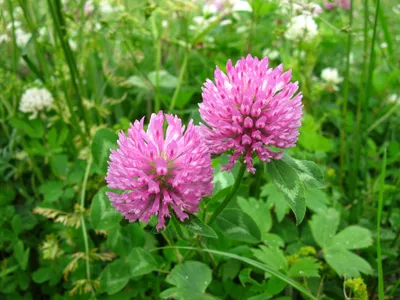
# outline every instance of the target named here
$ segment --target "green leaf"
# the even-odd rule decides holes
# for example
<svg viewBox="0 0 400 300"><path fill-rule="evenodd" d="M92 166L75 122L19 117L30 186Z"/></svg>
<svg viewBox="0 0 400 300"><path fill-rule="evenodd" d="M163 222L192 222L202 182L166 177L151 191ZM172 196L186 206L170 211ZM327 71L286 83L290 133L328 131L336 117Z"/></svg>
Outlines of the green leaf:
<svg viewBox="0 0 400 300"><path fill-rule="evenodd" d="M172 248L192 250L211 253L217 255L221 255L221 256L239 260L250 265L266 272L271 275L273 275L282 280L306 296L311 299L316 300L316 298L302 286L297 282L282 273L277 271L266 265L249 258L241 256L231 253L220 251L208 249L203 249L191 247L170 247Z"/></svg>
<svg viewBox="0 0 400 300"><path fill-rule="evenodd" d="M11 126L15 128L20 130L27 135L32 138L39 138L43 137L44 133L44 126L41 119L39 118L27 121L20 118L14 117L12 117L9 121Z"/></svg>
<svg viewBox="0 0 400 300"><path fill-rule="evenodd" d="M368 262L359 256L345 249L332 247L333 248L327 248L324 253L324 257L327 262L335 271L339 276L346 276L346 278L355 277L360 277L360 273L367 274L372 274L372 269Z"/></svg>
<svg viewBox="0 0 400 300"><path fill-rule="evenodd" d="M11 203L12 203L16 196L16 192L12 187L11 185L7 185L2 183L0 183L0 191L1 189L0 198L0 207L5 206Z"/></svg>
<svg viewBox="0 0 400 300"><path fill-rule="evenodd" d="M63 182L59 181L48 181L40 186L39 188L40 194L41 192L44 196L44 201L49 203L57 201L60 198L63 193Z"/></svg>
<svg viewBox="0 0 400 300"><path fill-rule="evenodd" d="M287 284L286 282L282 280L275 276L273 276L268 280L267 287L268 294L275 295L276 295L283 291Z"/></svg>
<svg viewBox="0 0 400 300"><path fill-rule="evenodd" d="M288 213L289 209L289 207L286 201L283 193L279 190L277 186L271 183L267 184L262 187L261 196L263 197L268 196L267 202L270 206L274 206L274 208L277 218L278 222L281 222L286 214Z"/></svg>
<svg viewBox="0 0 400 300"><path fill-rule="evenodd" d="M221 214L217 217L216 222L221 231L225 234L230 238L236 240L251 243L258 243L261 238L261 234L259 229L256 223L250 216L243 212L238 209L232 209L224 209Z"/></svg>
<svg viewBox="0 0 400 300"><path fill-rule="evenodd" d="M311 161L302 160L298 160L291 157L285 153L283 160L285 162L295 169L300 179L307 187L312 188L325 188L324 175L322 171L317 164Z"/></svg>
<svg viewBox="0 0 400 300"><path fill-rule="evenodd" d="M184 220L183 224L185 228L194 233L203 236L211 238L218 238L217 234L215 232L212 228L207 225L196 216L192 214L190 214L189 218Z"/></svg>
<svg viewBox="0 0 400 300"><path fill-rule="evenodd" d="M315 214L312 219L309 223L313 236L318 245L323 248L330 245L331 241L335 235L339 224L340 220L339 212L332 208L331 208L324 212L325 213Z"/></svg>
<svg viewBox="0 0 400 300"><path fill-rule="evenodd" d="M304 195L304 187L298 176L296 171L290 165L283 161L279 160L273 160L267 164L267 171L272 181L284 195L286 201L294 213L296 217L296 221L297 225L301 223L304 217L306 209L306 205Z"/></svg>
<svg viewBox="0 0 400 300"><path fill-rule="evenodd" d="M267 247L262 245L257 249L251 249L251 251L255 257L266 265L273 269L277 271L286 271L288 268L288 263L286 258L282 251L278 248L271 247Z"/></svg>
<svg viewBox="0 0 400 300"><path fill-rule="evenodd" d="M131 249L129 256L125 259L126 264L129 264L130 274L131 277L140 276L147 274L151 272L157 267L157 263L153 256L148 252L142 248L136 247Z"/></svg>
<svg viewBox="0 0 400 300"><path fill-rule="evenodd" d="M123 83L124 86L129 87L137 87L144 90L149 91L150 91L150 89L146 82L143 78L136 75L133 75L126 79Z"/></svg>
<svg viewBox="0 0 400 300"><path fill-rule="evenodd" d="M235 181L234 175L231 173L227 173L227 172L220 169L218 171L216 167L216 169L214 172L213 185L214 183L214 195L215 195L220 191L229 187L233 185Z"/></svg>
<svg viewBox="0 0 400 300"><path fill-rule="evenodd" d="M32 273L32 278L35 283L37 283L41 284L49 280L54 276L51 268L49 267L42 267Z"/></svg>
<svg viewBox="0 0 400 300"><path fill-rule="evenodd" d="M145 242L144 231L139 224L135 223L136 224L130 224L124 227L118 226L112 228L108 235L107 240L107 245L110 250L116 253L122 257L125 257L129 255L132 247L143 247Z"/></svg>
<svg viewBox="0 0 400 300"><path fill-rule="evenodd" d="M91 149L93 160L103 174L105 174L107 170L107 163L110 153L110 149L115 149L117 146L116 142L119 136L112 130L107 128L102 128L95 132L92 143Z"/></svg>
<svg viewBox="0 0 400 300"><path fill-rule="evenodd" d="M373 242L371 235L371 232L367 229L354 225L356 226L350 226L346 228L335 236L333 238L329 246L334 247L338 247L346 249L357 249L366 248L371 246Z"/></svg>
<svg viewBox="0 0 400 300"><path fill-rule="evenodd" d="M12 219L11 224L12 228L16 235L18 235L23 231L23 227L22 220L20 215L14 215Z"/></svg>
<svg viewBox="0 0 400 300"><path fill-rule="evenodd" d="M242 197L237 197L237 203L242 211L251 216L256 223L261 233L261 239L264 240L268 232L272 226L272 220L269 205L262 200L258 200L252 197L247 199Z"/></svg>
<svg viewBox="0 0 400 300"><path fill-rule="evenodd" d="M19 240L19 241L16 242L14 246L14 256L22 270L26 270L27 266L29 260L30 248L27 248L25 251L23 242Z"/></svg>
<svg viewBox="0 0 400 300"><path fill-rule="evenodd" d="M166 281L168 283L175 286L164 291L160 294L161 299L171 298L187 300L196 299L213 299L212 297L205 295L205 291L208 286L211 282L212 278L212 273L210 268L206 265L200 262L194 261L187 261L182 264L175 266L171 273L167 276Z"/></svg>
<svg viewBox="0 0 400 300"><path fill-rule="evenodd" d="M327 210L327 204L329 204L329 200L326 194L323 190L311 188L310 189L306 189L305 194L306 203L307 207L308 208L312 211L318 213L322 213Z"/></svg>
<svg viewBox="0 0 400 300"><path fill-rule="evenodd" d="M67 172L68 164L68 159L67 155L63 154L55 154L50 160L50 167L54 175L58 176L62 176L63 175Z"/></svg>
<svg viewBox="0 0 400 300"><path fill-rule="evenodd" d="M270 247L279 248L280 248L284 247L285 243L284 241L279 235L275 234L268 233L264 239L263 240L264 244L265 244Z"/></svg>
<svg viewBox="0 0 400 300"><path fill-rule="evenodd" d="M172 75L165 70L160 70L158 75L159 77L159 86L163 88L166 88L173 89L177 87L178 79L177 77ZM157 72L153 71L148 74L148 78L151 83L155 86L156 86L156 80Z"/></svg>
<svg viewBox="0 0 400 300"><path fill-rule="evenodd" d="M121 214L112 206L105 192L109 189L105 188L101 188L95 195L91 204L90 217L93 228L97 230L108 230L114 227L119 225L119 223L122 218Z"/></svg>
<svg viewBox="0 0 400 300"><path fill-rule="evenodd" d="M304 257L306 258L301 258L291 266L288 272L289 277L319 277L319 275L318 271L320 267L317 260L315 258L311 257Z"/></svg>
<svg viewBox="0 0 400 300"><path fill-rule="evenodd" d="M106 265L100 276L100 290L106 292L110 295L114 294L118 292L124 288L130 279L130 270L129 266L123 259L118 259Z"/></svg>

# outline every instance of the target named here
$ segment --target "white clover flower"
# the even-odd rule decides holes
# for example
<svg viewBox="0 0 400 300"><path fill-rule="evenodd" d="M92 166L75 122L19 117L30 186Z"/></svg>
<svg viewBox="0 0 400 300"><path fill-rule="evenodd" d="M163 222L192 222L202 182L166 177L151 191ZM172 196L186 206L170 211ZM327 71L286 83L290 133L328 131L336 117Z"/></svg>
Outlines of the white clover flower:
<svg viewBox="0 0 400 300"><path fill-rule="evenodd" d="M312 2L308 3L308 1L306 0L290 1L292 0L281 0L279 4L281 13L286 15L287 14L291 11L295 14L301 14L310 15L314 16L314 17L323 12L323 10L320 5Z"/></svg>
<svg viewBox="0 0 400 300"><path fill-rule="evenodd" d="M30 33L26 33L26 32L19 28L18 27L15 31L16 41L17 46L21 48L25 47L28 42L30 39L32 35Z"/></svg>
<svg viewBox="0 0 400 300"><path fill-rule="evenodd" d="M161 25L163 28L167 28L168 26L168 21L166 20L162 20Z"/></svg>
<svg viewBox="0 0 400 300"><path fill-rule="evenodd" d="M38 88L34 87L26 90L23 94L19 106L19 110L24 113L32 113L29 119L33 119L37 117L38 112L43 111L41 110L47 109L53 104L54 100L52 95L47 89L43 88Z"/></svg>
<svg viewBox="0 0 400 300"><path fill-rule="evenodd" d="M334 84L338 84L342 82L343 80L343 78L339 76L339 73L337 69L335 68L324 68L321 73L321 77L325 82Z"/></svg>
<svg viewBox="0 0 400 300"><path fill-rule="evenodd" d="M279 56L279 52L276 50L272 50L268 48L267 48L265 49L264 49L262 53L263 57L268 57L269 60L274 60L278 58Z"/></svg>
<svg viewBox="0 0 400 300"><path fill-rule="evenodd" d="M69 40L68 42L72 51L76 51L78 47L77 48L77 44L74 40L70 39Z"/></svg>
<svg viewBox="0 0 400 300"><path fill-rule="evenodd" d="M95 8L94 4L92 0L89 0L85 2L84 7L84 12L86 16L90 15L95 9Z"/></svg>
<svg viewBox="0 0 400 300"><path fill-rule="evenodd" d="M218 13L218 9L217 5L216 5L213 3L206 3L203 8L203 14L207 15L210 14L214 14Z"/></svg>
<svg viewBox="0 0 400 300"><path fill-rule="evenodd" d="M237 12L252 12L252 8L250 4L246 1L240 0L235 3L232 8L232 11Z"/></svg>
<svg viewBox="0 0 400 300"><path fill-rule="evenodd" d="M10 37L6 34L1 34L0 37L0 44L5 43L7 43L10 39Z"/></svg>
<svg viewBox="0 0 400 300"><path fill-rule="evenodd" d="M318 32L318 27L313 18L309 15L303 15L299 15L292 18L289 24L289 26L285 34L285 36L288 40L303 41L309 42L317 36Z"/></svg>

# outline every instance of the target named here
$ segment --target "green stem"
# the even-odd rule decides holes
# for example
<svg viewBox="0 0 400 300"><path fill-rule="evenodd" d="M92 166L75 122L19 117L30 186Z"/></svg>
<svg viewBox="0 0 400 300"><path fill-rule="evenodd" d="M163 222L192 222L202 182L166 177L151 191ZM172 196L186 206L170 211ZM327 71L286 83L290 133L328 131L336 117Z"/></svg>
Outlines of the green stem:
<svg viewBox="0 0 400 300"><path fill-rule="evenodd" d="M160 108L159 90L160 84L160 79L161 59L162 54L161 47L161 40L159 36L154 16L152 16L151 19L152 31L153 33L154 45L156 52L155 69L156 73L155 84L155 92L154 96L155 100L155 112L158 112ZM151 107L151 103L147 105Z"/></svg>
<svg viewBox="0 0 400 300"><path fill-rule="evenodd" d="M379 300L384 300L384 283L382 263L381 244L380 240L381 226L381 221L383 206L383 199L384 187L386 168L386 162L387 158L386 147L384 153L382 164L382 168L381 175L379 195L378 201L377 222L377 249L376 247L377 254L378 276L378 292Z"/></svg>
<svg viewBox="0 0 400 300"><path fill-rule="evenodd" d="M349 24L348 35L347 46L346 67L345 76L344 91L344 95L342 111L342 117L343 123L341 133L341 140L340 163L340 186L342 187L343 183L345 163L346 138L347 113L348 102L349 98L349 86L350 78L349 80L350 66L350 57L352 42L352 31L353 9L353 1L351 1L350 9L349 14Z"/></svg>
<svg viewBox="0 0 400 300"><path fill-rule="evenodd" d="M177 98L179 94L183 80L184 75L186 71L189 53L189 49L185 49L185 52L183 61L182 65L180 69L180 75L179 73L178 83L173 95L169 109L169 112L173 113L172 112L175 106Z"/></svg>
<svg viewBox="0 0 400 300"><path fill-rule="evenodd" d="M67 40L67 36L65 22L63 18L60 5L59 0L53 2L52 0L48 0L48 3L53 20L55 29L60 41L68 67L70 72L72 84L74 88L77 99L77 103L85 122L84 121L86 131L89 136L90 134L90 128L91 124L88 112L86 110L83 104L83 100L81 96L82 85L73 53ZM86 144L89 142L85 139L83 142ZM74 113L72 109L71 114Z"/></svg>
<svg viewBox="0 0 400 300"><path fill-rule="evenodd" d="M398 103L395 105L380 118L371 125L366 131L366 133L370 133L372 131L378 126L382 123L394 113L397 112L400 107L400 103Z"/></svg>
<svg viewBox="0 0 400 300"><path fill-rule="evenodd" d="M85 248L86 262L86 272L87 280L90 281L91 279L90 265L89 254L89 245L88 238L85 221L84 215L82 214L80 218L82 227L82 230ZM93 161L91 155L90 157L86 168L82 185L80 201L80 210L84 211L85 199L86 190L89 174L92 164Z"/></svg>
<svg viewBox="0 0 400 300"><path fill-rule="evenodd" d="M171 219L176 231L178 235L181 239L185 240L185 237L184 236L178 220L176 217L174 212L172 212L171 215Z"/></svg>
<svg viewBox="0 0 400 300"><path fill-rule="evenodd" d="M231 200L235 194L240 185L244 175L246 169L246 165L243 163L241 163L241 166L237 177L233 186L229 193L225 198L223 202L218 206L209 220L208 225L210 225L214 222L217 217L228 204Z"/></svg>

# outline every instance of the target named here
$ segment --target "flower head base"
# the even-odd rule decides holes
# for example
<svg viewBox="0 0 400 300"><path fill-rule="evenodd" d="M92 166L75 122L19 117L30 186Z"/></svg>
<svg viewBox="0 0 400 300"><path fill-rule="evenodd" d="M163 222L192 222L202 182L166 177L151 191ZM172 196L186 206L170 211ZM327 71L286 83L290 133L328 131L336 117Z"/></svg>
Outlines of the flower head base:
<svg viewBox="0 0 400 300"><path fill-rule="evenodd" d="M185 212L196 212L199 208L199 203L203 196L211 195L213 187L212 183L213 173L209 151L201 135L191 121L186 130L179 118L165 113L168 125L165 137L163 128L164 122L164 114L160 111L157 115L152 114L147 131L143 129L144 117L139 121L135 121L128 130L128 136L120 132L118 141L119 149L111 151L109 166L106 178L109 188L122 190L123 194L107 193L113 206L127 219L132 222L138 220L147 223L152 214L158 216L157 230L165 227L165 218L170 216L169 208L172 208L178 218L182 221L189 216Z"/></svg>
<svg viewBox="0 0 400 300"><path fill-rule="evenodd" d="M41 110L47 109L53 104L54 100L52 95L47 89L43 88L38 88L34 87L26 90L22 96L19 106L19 110L24 113L32 113L29 119L33 119L37 117L38 112L43 111Z"/></svg>
<svg viewBox="0 0 400 300"><path fill-rule="evenodd" d="M215 73L215 85L211 80L207 80L203 88L203 103L199 104L201 117L209 127L202 125L202 133L205 137L213 154L219 154L230 150L234 151L225 169L230 170L241 156L244 156L244 161L247 165L247 171L254 173L253 158L253 152L263 161L282 158L284 152L274 152L268 147L272 146L280 149L294 147L299 134L300 119L302 115L302 94L294 95L298 88L298 83L291 83L291 71L284 73L282 64L274 69L268 67L268 57L259 61L257 57L248 56L239 60L234 67L229 59L227 66L227 76L217 67Z"/></svg>

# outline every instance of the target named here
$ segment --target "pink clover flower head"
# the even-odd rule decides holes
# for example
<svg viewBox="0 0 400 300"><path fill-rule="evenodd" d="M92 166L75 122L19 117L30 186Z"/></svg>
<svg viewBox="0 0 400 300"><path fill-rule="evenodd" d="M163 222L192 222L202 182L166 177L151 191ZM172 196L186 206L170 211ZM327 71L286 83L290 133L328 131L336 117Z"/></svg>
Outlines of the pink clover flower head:
<svg viewBox="0 0 400 300"><path fill-rule="evenodd" d="M331 1L325 2L325 9L327 10L331 10L337 7L341 7L346 10L350 10L351 2L351 0L334 0L336 1Z"/></svg>
<svg viewBox="0 0 400 300"><path fill-rule="evenodd" d="M282 64L275 68L268 68L268 58L264 58L260 61L257 57L253 58L250 54L245 58L241 58L234 67L230 59L226 65L227 75L217 67L214 74L215 83L208 79L204 85L202 94L203 102L199 104L201 117L207 123L201 125L201 132L205 138L213 154L219 154L228 151L232 151L228 165L224 167L228 172L242 156L248 172L254 173L253 158L254 152L263 161L268 162L272 159L281 159L284 151L276 152L272 150L271 146L282 149L294 147L299 136L300 119L302 115L302 93L295 94L298 89L298 83L291 82L291 70L284 73Z"/></svg>
<svg viewBox="0 0 400 300"><path fill-rule="evenodd" d="M147 130L144 130L144 118L135 121L128 130L128 137L124 132L120 131L118 142L119 148L111 151L109 165L106 180L109 188L123 190L122 194L111 192L107 194L113 206L127 219L131 222L138 220L147 223L152 215L158 215L157 231L165 227L165 218L170 216L170 207L174 211L176 216L182 221L188 217L187 212L192 213L198 211L200 202L203 196L211 195L213 188L212 182L213 178L213 172L209 150L197 127L196 128L191 120L186 129L178 117L166 114L161 111L157 114L152 114ZM163 128L165 116L168 125L165 136Z"/></svg>

